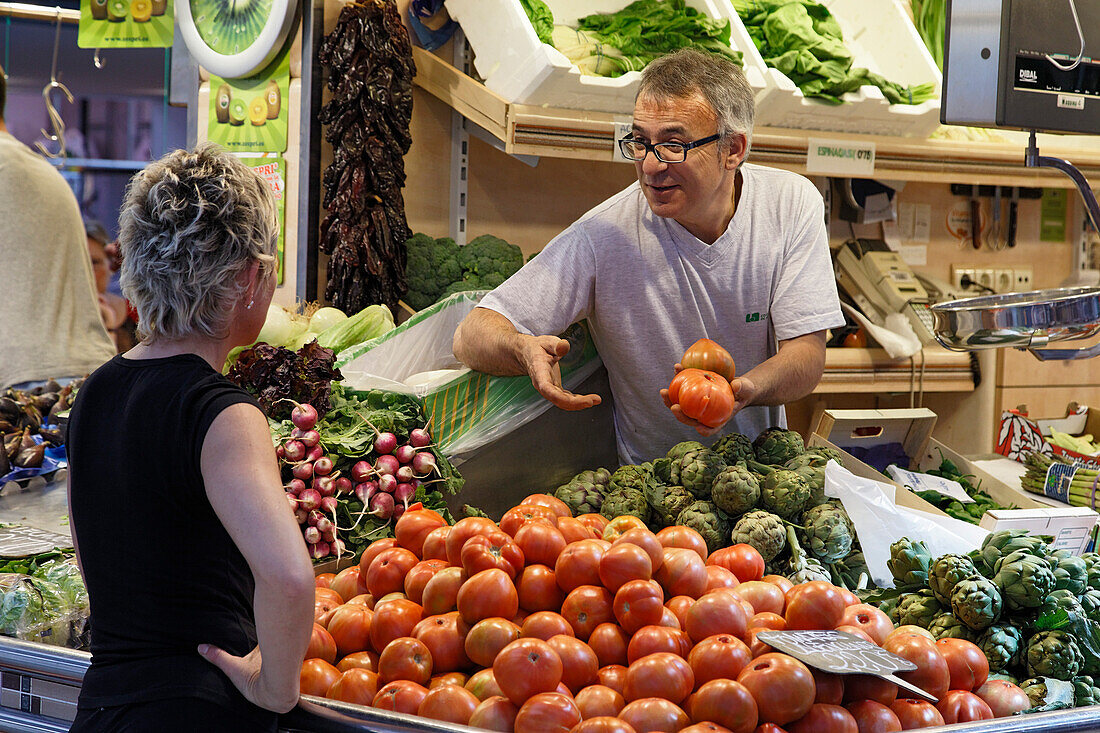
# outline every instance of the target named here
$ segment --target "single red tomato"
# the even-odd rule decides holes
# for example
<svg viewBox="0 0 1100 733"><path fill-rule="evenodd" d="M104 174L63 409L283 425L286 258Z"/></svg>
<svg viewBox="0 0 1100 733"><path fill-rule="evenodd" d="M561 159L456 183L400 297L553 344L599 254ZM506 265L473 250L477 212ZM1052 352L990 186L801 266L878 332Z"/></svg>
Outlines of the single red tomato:
<svg viewBox="0 0 1100 733"><path fill-rule="evenodd" d="M428 693L428 689L421 685L407 680L398 680L385 685L377 693L372 704L375 708L413 715L417 713L421 703Z"/></svg>
<svg viewBox="0 0 1100 733"><path fill-rule="evenodd" d="M961 690L950 690L939 701L936 706L944 720L945 724L949 724L993 719L995 717L991 708L983 699L972 692Z"/></svg>
<svg viewBox="0 0 1100 733"><path fill-rule="evenodd" d="M832 674L810 667L811 672L814 678L816 694L814 702L817 703L837 706L841 705L844 695L844 688L847 675Z"/></svg>
<svg viewBox="0 0 1100 733"><path fill-rule="evenodd" d="M448 567L446 560L432 559L422 561L410 569L404 580L404 591L407 598L418 604L422 603L424 588L429 580L438 572Z"/></svg>
<svg viewBox="0 0 1100 733"><path fill-rule="evenodd" d="M315 587L315 606L314 621L321 623L322 626L327 626L327 622L326 615L338 606L343 605L344 601L338 593L330 588Z"/></svg>
<svg viewBox="0 0 1100 733"><path fill-rule="evenodd" d="M423 560L428 560L435 559L449 561L446 552L446 540L452 528L451 526L441 526L429 532L425 537L421 556Z"/></svg>
<svg viewBox="0 0 1100 733"><path fill-rule="evenodd" d="M571 696L554 692L536 694L524 702L520 707L515 720L514 729L515 733L567 733L582 721L581 713L576 703Z"/></svg>
<svg viewBox="0 0 1100 733"><path fill-rule="evenodd" d="M418 556L409 550L402 548L391 548L382 552L373 560L366 573L366 584L369 592L377 599L394 592L403 592L405 575L419 562Z"/></svg>
<svg viewBox="0 0 1100 733"><path fill-rule="evenodd" d="M576 517L577 520L589 527L595 532L598 538L602 536L604 530L610 521L605 517L598 513L586 513Z"/></svg>
<svg viewBox="0 0 1100 733"><path fill-rule="evenodd" d="M599 663L596 654L588 645L572 636L563 634L551 637L548 642L561 659L563 664L563 671L561 683L565 685L573 695L589 685L595 685L598 681L598 673Z"/></svg>
<svg viewBox="0 0 1100 733"><path fill-rule="evenodd" d="M466 580L459 589L456 600L458 610L463 620L472 625L486 618L499 617L509 618L515 615L519 608L518 595L512 580L505 571L495 568L482 571Z"/></svg>
<svg viewBox="0 0 1100 733"><path fill-rule="evenodd" d="M638 731L649 731L665 733L674 733L681 730L689 725L691 721L687 714L677 705L665 699L656 697L639 699L628 703L619 713L619 718Z"/></svg>
<svg viewBox="0 0 1100 733"><path fill-rule="evenodd" d="M419 509L406 511L399 517L394 526L394 534L399 546L412 552L418 559L422 556L423 545L427 534L438 527L447 526L446 520L438 513L430 509Z"/></svg>
<svg viewBox="0 0 1100 733"><path fill-rule="evenodd" d="M565 594L557 583L555 572L549 567L539 564L530 564L524 568L516 584L520 607L530 612L559 610L565 598Z"/></svg>
<svg viewBox="0 0 1100 733"><path fill-rule="evenodd" d="M467 578L463 568L451 566L437 571L427 580L421 594L421 602L426 615L439 615L456 609L458 592Z"/></svg>
<svg viewBox="0 0 1100 733"><path fill-rule="evenodd" d="M684 415L699 422L708 427L719 427L727 422L732 415L735 398L730 382L714 372L685 368L674 377L668 388L668 398L674 404L678 404Z"/></svg>
<svg viewBox="0 0 1100 733"><path fill-rule="evenodd" d="M755 581L761 580L764 574L765 565L764 560L757 549L747 543L739 543L728 547L721 548L710 554L707 559L707 564L724 567L734 573L740 582Z"/></svg>
<svg viewBox="0 0 1100 733"><path fill-rule="evenodd" d="M645 549L635 544L624 543L612 546L602 557L600 561L599 572L602 584L610 591L614 593L625 583L632 580L649 580L652 576L652 562L649 555Z"/></svg>
<svg viewBox="0 0 1100 733"><path fill-rule="evenodd" d="M613 604L613 612L619 624L627 634L632 634L644 626L659 624L664 612L664 592L659 584L651 580L631 580L622 585L615 593Z"/></svg>
<svg viewBox="0 0 1100 733"><path fill-rule="evenodd" d="M891 706L891 710L896 714L903 730L908 730L933 727L944 725L944 720L937 708L930 703L921 700L902 698L896 700Z"/></svg>
<svg viewBox="0 0 1100 733"><path fill-rule="evenodd" d="M747 617L743 608L736 602L730 600L738 598L732 589L708 593L697 600L688 610L685 617L685 630L693 641L697 643L708 637L718 634L728 634L740 638L744 638L747 628Z"/></svg>
<svg viewBox="0 0 1100 733"><path fill-rule="evenodd" d="M792 589L794 584L787 578L780 575L770 574L762 577L761 580L771 583L781 589L785 594Z"/></svg>
<svg viewBox="0 0 1100 733"><path fill-rule="evenodd" d="M628 702L643 698L658 697L666 699L676 704L680 703L694 690L694 676L687 661L677 654L662 652L648 655L632 663L628 667L623 695Z"/></svg>
<svg viewBox="0 0 1100 733"><path fill-rule="evenodd" d="M331 664L335 663L337 655L336 643L326 628L315 622L312 629L310 641L305 655L305 659L319 658ZM625 645L624 647L624 660L625 658Z"/></svg>
<svg viewBox="0 0 1100 733"><path fill-rule="evenodd" d="M494 678L506 697L516 704L522 706L524 702L534 695L541 693L553 692L561 681L563 670L562 660L549 644L543 640L531 638L522 638L507 645L497 656L493 663Z"/></svg>
<svg viewBox="0 0 1100 733"><path fill-rule="evenodd" d="M698 340L684 352L680 362L683 369L698 369L713 372L721 376L729 383L735 376L735 366L734 361L730 353L715 341L707 338L703 338Z"/></svg>
<svg viewBox="0 0 1100 733"><path fill-rule="evenodd" d="M551 611L540 611L528 615L521 626L521 637L537 638L545 641L556 635L564 635L575 637L575 633L569 621L559 614Z"/></svg>
<svg viewBox="0 0 1100 733"><path fill-rule="evenodd" d="M605 525L600 538L611 543L625 532L631 529L636 528L649 529L641 518L631 515L620 515L612 519Z"/></svg>
<svg viewBox="0 0 1100 733"><path fill-rule="evenodd" d="M381 653L378 664L379 681L384 684L397 680L408 680L424 686L430 679L433 667L432 657L426 645L415 637L401 637L390 642Z"/></svg>
<svg viewBox="0 0 1100 733"><path fill-rule="evenodd" d="M614 664L601 667L598 671L598 680L599 684L610 688L622 694L625 689L625 680L628 669L625 665Z"/></svg>
<svg viewBox="0 0 1100 733"><path fill-rule="evenodd" d="M482 667L489 667L501 649L520 637L520 627L508 619L497 617L492 617L478 621L467 633L464 640L464 650L469 659L475 664Z"/></svg>
<svg viewBox="0 0 1100 733"><path fill-rule="evenodd" d="M738 638L729 634L719 634L707 638L694 645L687 658L693 672L697 689L708 681L719 679L735 680L742 670L752 661L751 653L748 647Z"/></svg>
<svg viewBox="0 0 1100 733"><path fill-rule="evenodd" d="M627 660L629 665L648 655L659 652L666 652L686 657L690 650L690 638L682 631L662 626L645 626L631 637L627 647Z"/></svg>
<svg viewBox="0 0 1100 733"><path fill-rule="evenodd" d="M936 643L917 635L891 637L883 646L885 650L898 655L917 665L917 670L897 673L902 679L921 688L937 699L942 697L948 691L950 683L950 670Z"/></svg>
<svg viewBox="0 0 1100 733"><path fill-rule="evenodd" d="M521 526L531 521L544 520L552 525L556 524L557 516L553 510L547 507L539 505L521 505L509 509L503 516L499 524L500 528L510 535L514 537Z"/></svg>
<svg viewBox="0 0 1100 733"><path fill-rule="evenodd" d="M358 565L353 565L342 570L332 578L328 587L336 592L340 595L344 602L346 602L359 593L359 575L360 571Z"/></svg>
<svg viewBox="0 0 1100 733"><path fill-rule="evenodd" d="M554 569L556 581L561 589L567 593L582 585L602 585L599 575L600 561L606 551L596 540L584 540L568 544L558 557Z"/></svg>
<svg viewBox="0 0 1100 733"><path fill-rule="evenodd" d="M464 687L481 700L486 700L493 696L503 696L503 692L497 683L491 667L474 673L467 681Z"/></svg>
<svg viewBox="0 0 1100 733"><path fill-rule="evenodd" d="M989 706L995 717L1008 717L1031 707L1030 700L1021 688L1005 680L989 680L974 692Z"/></svg>
<svg viewBox="0 0 1100 733"><path fill-rule="evenodd" d="M758 723L758 711L756 703L749 691L741 684L730 679L715 679L702 684L689 700L688 712L695 722L712 722L722 726L734 733L752 733Z"/></svg>
<svg viewBox="0 0 1100 733"><path fill-rule="evenodd" d="M515 536L515 541L522 551L527 564L541 564L551 567L555 566L557 558L566 545L565 538L557 527L549 522L530 521L526 523L517 530Z"/></svg>
<svg viewBox="0 0 1100 733"><path fill-rule="evenodd" d="M707 579L704 594L717 589L735 589L740 583L732 571L717 565L706 565L705 570Z"/></svg>
<svg viewBox="0 0 1100 733"><path fill-rule="evenodd" d="M694 551L705 561L707 557L707 547L702 535L692 528L680 525L674 525L657 531L656 537L663 547L687 549Z"/></svg>
<svg viewBox="0 0 1100 733"><path fill-rule="evenodd" d="M525 565L525 555L512 537L502 531L498 531L477 535L468 539L460 550L460 564L467 575L471 577L484 570L495 568L503 570L514 580Z"/></svg>
<svg viewBox="0 0 1100 733"><path fill-rule="evenodd" d="M371 647L380 654L391 641L397 638L411 636L413 630L422 617L423 609L418 605L406 599L399 599L381 603L377 605L370 623L370 637Z"/></svg>
<svg viewBox="0 0 1100 733"><path fill-rule="evenodd" d="M613 604L613 597L605 588L595 585L583 585L572 590L566 597L562 605L561 614L570 624L577 638L587 641L596 627L601 624L614 621Z"/></svg>
<svg viewBox="0 0 1100 733"><path fill-rule="evenodd" d="M761 612L755 614L749 618L748 625L748 629L771 630L786 630L786 621L781 614L769 612Z"/></svg>
<svg viewBox="0 0 1100 733"><path fill-rule="evenodd" d="M838 625L846 607L843 597L837 587L825 581L812 581L792 588L786 595L786 606L785 615L788 630L833 630Z"/></svg>
<svg viewBox="0 0 1100 733"><path fill-rule="evenodd" d="M300 675L300 688L301 694L324 697L328 691L337 681L341 676L341 672L333 665L321 659L315 658L305 660L302 664Z"/></svg>
<svg viewBox="0 0 1100 733"><path fill-rule="evenodd" d="M944 638L936 642L936 646L947 663L950 676L949 689L972 691L982 686L987 681L989 673L989 663L983 651L973 643L964 639Z"/></svg>
<svg viewBox="0 0 1100 733"><path fill-rule="evenodd" d="M573 517L558 517L557 522L557 527L562 534L566 541L567 546L572 543L590 539L596 539L600 536L593 528Z"/></svg>
<svg viewBox="0 0 1100 733"><path fill-rule="evenodd" d="M862 700L871 700L888 707L897 699L898 688L895 683L873 675L863 674L851 674L846 676L843 701L844 705Z"/></svg>
<svg viewBox="0 0 1100 733"><path fill-rule="evenodd" d="M815 682L810 670L798 660L781 653L767 653L755 659L741 671L736 680L749 690L757 703L760 720L781 725L797 720L809 712L815 698Z"/></svg>
<svg viewBox="0 0 1100 733"><path fill-rule="evenodd" d="M612 547L623 542L637 545L646 551L650 558L652 566L652 572L656 572L663 563L663 553L664 547L655 534L648 529L635 527L627 530L612 541Z"/></svg>
<svg viewBox="0 0 1100 733"><path fill-rule="evenodd" d="M657 625L679 630L683 630L683 624L678 616L672 609L666 606L663 611L661 620L659 621ZM685 612L684 610L686 620L686 609Z"/></svg>
<svg viewBox="0 0 1100 733"><path fill-rule="evenodd" d="M763 631L767 631L767 629L757 628L749 628L746 633L746 642L754 659L768 653L774 652L776 650L763 641L757 638L757 634Z"/></svg>
<svg viewBox="0 0 1100 733"><path fill-rule="evenodd" d="M544 506L551 509L558 518L565 517L572 517L572 512L564 502L551 495L543 493L535 493L527 496L519 503L525 505L533 505Z"/></svg>
<svg viewBox="0 0 1100 733"><path fill-rule="evenodd" d="M581 723L574 727L570 733L636 733L635 729L628 723L616 717L603 715L584 719Z"/></svg>
<svg viewBox="0 0 1100 733"><path fill-rule="evenodd" d="M669 599L665 604L666 608L670 610L676 618L681 629L686 621L686 615L688 610L695 603L696 599L690 596L680 595Z"/></svg>
<svg viewBox="0 0 1100 733"><path fill-rule="evenodd" d="M364 606L353 604L345 604L334 609L328 621L327 630L336 645L337 653L341 656L367 649L370 645L370 636L373 612Z"/></svg>
<svg viewBox="0 0 1100 733"><path fill-rule="evenodd" d="M814 703L807 714L798 720L788 724L786 727L789 733L860 733L856 721L849 711L838 705L830 704Z"/></svg>
<svg viewBox="0 0 1100 733"><path fill-rule="evenodd" d="M378 675L374 672L360 668L352 668L342 672L341 676L328 690L326 697L344 702L367 706L371 705L379 687Z"/></svg>
<svg viewBox="0 0 1100 733"><path fill-rule="evenodd" d="M609 622L601 624L594 629L588 639L587 643L597 656L600 667L610 665L627 665L627 645L630 638L620 626Z"/></svg>
<svg viewBox="0 0 1100 733"><path fill-rule="evenodd" d="M466 517L455 523L445 537L445 558L453 566L461 566L461 551L466 542L474 536L488 535L501 530L493 520L483 517Z"/></svg>
<svg viewBox="0 0 1100 733"><path fill-rule="evenodd" d="M397 542L395 538L389 537L373 541L372 543L365 548L359 562L361 583L365 584L365 578L370 565L377 556L382 552L397 546Z"/></svg>
<svg viewBox="0 0 1100 733"><path fill-rule="evenodd" d="M429 650L433 663L433 674L444 674L469 667L470 661L464 649L468 627L461 619L456 611L423 619L414 628L412 636L422 642Z"/></svg>
<svg viewBox="0 0 1100 733"><path fill-rule="evenodd" d="M625 699L618 691L600 684L592 684L581 689L576 695L576 702L582 716L586 720L596 717L608 716L615 717L626 703Z"/></svg>
<svg viewBox="0 0 1100 733"><path fill-rule="evenodd" d="M460 686L454 685L443 685L435 688L431 688L419 706L417 714L421 717L463 725L468 725L474 711L481 701L470 692Z"/></svg>
<svg viewBox="0 0 1100 733"><path fill-rule="evenodd" d="M468 675L461 672L447 672L449 673L435 674L430 678L428 686L429 690L446 685L456 685L463 688L468 680Z"/></svg>
<svg viewBox="0 0 1100 733"><path fill-rule="evenodd" d="M902 726L897 716L890 707L871 700L860 700L855 702L848 703L845 707L855 720L859 733L896 733L902 731Z"/></svg>
<svg viewBox="0 0 1100 733"><path fill-rule="evenodd" d="M894 631L894 624L886 614L876 607L869 604L858 603L854 605L850 605L845 608L838 626L847 625L862 629L872 639L875 644L880 646L885 642L888 635Z"/></svg>
<svg viewBox="0 0 1100 733"><path fill-rule="evenodd" d="M337 574L329 572L331 573L321 573L315 576L315 587L319 588L332 589L332 584Z"/></svg>
<svg viewBox="0 0 1100 733"><path fill-rule="evenodd" d="M495 695L482 700L471 716L468 725L475 728L496 731L503 733L512 733L516 716L518 712L518 707L504 696Z"/></svg>
<svg viewBox="0 0 1100 733"><path fill-rule="evenodd" d="M373 672L377 672L377 665L379 658L378 653L370 650L350 654L340 659L336 666L342 673L349 669L356 668L364 669Z"/></svg>
<svg viewBox="0 0 1100 733"><path fill-rule="evenodd" d="M653 578L664 588L667 597L682 595L698 598L704 593L706 586L706 574L704 562L695 551L681 548L668 547L664 551L664 563Z"/></svg>

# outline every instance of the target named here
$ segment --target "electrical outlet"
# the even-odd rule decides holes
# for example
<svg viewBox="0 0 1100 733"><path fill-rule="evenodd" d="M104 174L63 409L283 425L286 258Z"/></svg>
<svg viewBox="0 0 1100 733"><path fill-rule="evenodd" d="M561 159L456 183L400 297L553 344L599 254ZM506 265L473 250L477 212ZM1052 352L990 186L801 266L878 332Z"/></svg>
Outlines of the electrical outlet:
<svg viewBox="0 0 1100 733"><path fill-rule="evenodd" d="M951 280L953 285L960 290L966 290L962 282L964 274L971 280L975 280L975 269L956 265L951 265Z"/></svg>
<svg viewBox="0 0 1100 733"><path fill-rule="evenodd" d="M1013 281L1014 279L1013 291L1019 292L1032 290L1034 289L1033 280L1033 272L1031 267L1017 267L1013 269Z"/></svg>
<svg viewBox="0 0 1100 733"><path fill-rule="evenodd" d="M1015 291L1015 285L1014 270L1002 268L993 269L993 288L999 293L1008 293Z"/></svg>
<svg viewBox="0 0 1100 733"><path fill-rule="evenodd" d="M975 271L975 278L979 284L986 288L996 290L994 269L982 268Z"/></svg>

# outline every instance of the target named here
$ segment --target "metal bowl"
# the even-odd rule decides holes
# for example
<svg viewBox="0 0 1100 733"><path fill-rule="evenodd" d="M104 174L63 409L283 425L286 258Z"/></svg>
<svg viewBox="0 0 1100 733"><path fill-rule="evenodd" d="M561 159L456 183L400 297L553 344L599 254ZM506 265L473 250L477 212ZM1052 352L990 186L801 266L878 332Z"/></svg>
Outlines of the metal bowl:
<svg viewBox="0 0 1100 733"><path fill-rule="evenodd" d="M945 348L960 351L1002 347L1039 348L1051 342L1087 338L1100 332L1100 287L1074 287L977 297L946 302L932 306L935 337Z"/></svg>

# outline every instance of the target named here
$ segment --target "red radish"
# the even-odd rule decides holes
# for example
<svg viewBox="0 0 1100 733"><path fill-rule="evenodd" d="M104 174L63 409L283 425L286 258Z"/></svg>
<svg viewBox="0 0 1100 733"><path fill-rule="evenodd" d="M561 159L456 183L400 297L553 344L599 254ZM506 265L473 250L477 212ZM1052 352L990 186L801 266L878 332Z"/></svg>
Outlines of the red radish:
<svg viewBox="0 0 1100 733"><path fill-rule="evenodd" d="M304 509L299 508L295 512L295 518L298 524L301 525L306 524L308 520L308 512Z"/></svg>
<svg viewBox="0 0 1100 733"><path fill-rule="evenodd" d="M392 519L396 522L402 515L406 509L405 504L395 504L393 512Z"/></svg>
<svg viewBox="0 0 1100 733"><path fill-rule="evenodd" d="M384 492L379 492L372 497L370 503L370 513L384 520L388 520L392 515L394 511L394 503L392 495Z"/></svg>
<svg viewBox="0 0 1100 733"><path fill-rule="evenodd" d="M379 477L378 484L379 491L383 493L392 494L395 490L399 482L397 480L393 475L386 474Z"/></svg>
<svg viewBox="0 0 1100 733"><path fill-rule="evenodd" d="M309 511L309 513L307 521L310 526L316 526L325 516L318 509L314 509Z"/></svg>
<svg viewBox="0 0 1100 733"><path fill-rule="evenodd" d="M398 447L394 452L395 456L401 464L406 464L411 462L417 450L411 445L405 444Z"/></svg>
<svg viewBox="0 0 1100 733"><path fill-rule="evenodd" d="M416 490L410 483L399 483L395 489L394 494L394 498L395 504L402 504L407 508L409 502L415 494Z"/></svg>
<svg viewBox="0 0 1100 733"><path fill-rule="evenodd" d="M329 543L322 540L316 544L310 545L309 550L312 559L317 559L324 558L330 554L330 547Z"/></svg>
<svg viewBox="0 0 1100 733"><path fill-rule="evenodd" d="M353 488L353 484L351 480L343 475L335 479L335 486L336 494L341 495L351 493Z"/></svg>
<svg viewBox="0 0 1100 733"><path fill-rule="evenodd" d="M327 497L323 497L318 510L327 515L333 515L338 506L338 501L335 496L331 496Z"/></svg>
<svg viewBox="0 0 1100 733"><path fill-rule="evenodd" d="M311 479L313 477L314 467L312 462L302 462L296 464L292 469L292 475L296 478L304 482Z"/></svg>
<svg viewBox="0 0 1100 733"><path fill-rule="evenodd" d="M407 465L401 465L394 474L399 483L410 483L415 477L412 467Z"/></svg>
<svg viewBox="0 0 1100 733"><path fill-rule="evenodd" d="M332 520L325 516L322 516L317 522L314 526L323 534L333 528L333 524Z"/></svg>
<svg viewBox="0 0 1100 733"><path fill-rule="evenodd" d="M377 454L388 454L393 452L397 446L397 438L392 432L381 432L376 437L374 443L374 449Z"/></svg>
<svg viewBox="0 0 1100 733"><path fill-rule="evenodd" d="M351 476L354 481L360 483L366 481L371 478L374 474L373 466L366 460L361 460L354 464L351 469Z"/></svg>
<svg viewBox="0 0 1100 733"><path fill-rule="evenodd" d="M336 537L335 531L336 533L335 527L329 527L328 529L322 531L322 540L331 543L335 541Z"/></svg>
<svg viewBox="0 0 1100 733"><path fill-rule="evenodd" d="M303 536L306 542L310 544L316 544L321 538L321 533L316 527L310 526L303 531Z"/></svg>
<svg viewBox="0 0 1100 733"><path fill-rule="evenodd" d="M299 494L300 507L307 511L311 511L317 508L320 504L322 497L315 489L307 488Z"/></svg>
<svg viewBox="0 0 1100 733"><path fill-rule="evenodd" d="M314 474L319 475L326 476L331 473L334 468L332 458L323 455L314 461Z"/></svg>
<svg viewBox="0 0 1100 733"><path fill-rule="evenodd" d="M437 469L435 457L431 452L425 451L420 451L414 456L412 462L412 468L416 475L421 476L425 476L430 474Z"/></svg>
<svg viewBox="0 0 1100 733"><path fill-rule="evenodd" d="M297 496L293 493L288 492L286 495L288 502L292 512L296 512L298 507L298 500Z"/></svg>
<svg viewBox="0 0 1100 733"><path fill-rule="evenodd" d="M322 497L330 497L334 495L335 491L335 480L329 476L321 476L313 480L313 487Z"/></svg>
<svg viewBox="0 0 1100 733"><path fill-rule="evenodd" d="M330 551L334 554L338 556L342 555L346 550L346 544L341 539L336 539L330 546Z"/></svg>
<svg viewBox="0 0 1100 733"><path fill-rule="evenodd" d="M291 410L291 420L296 427L303 431L311 430L316 426L318 419L318 414L315 408L311 405L303 403L295 403L295 407Z"/></svg>
<svg viewBox="0 0 1100 733"><path fill-rule="evenodd" d="M370 498L378 491L378 483L371 481L367 481L355 485L354 490L356 497L365 505L369 502Z"/></svg>
<svg viewBox="0 0 1100 733"><path fill-rule="evenodd" d="M290 440L282 446L286 460L293 462L301 461L305 457L306 451L306 446L298 440Z"/></svg>
<svg viewBox="0 0 1100 733"><path fill-rule="evenodd" d="M431 442L431 437L426 428L417 428L410 431L409 440L410 444L416 448L420 448L427 447Z"/></svg>
<svg viewBox="0 0 1100 733"><path fill-rule="evenodd" d="M287 490L292 493L297 494L306 488L305 482L301 479L295 478L290 481L287 485Z"/></svg>
<svg viewBox="0 0 1100 733"><path fill-rule="evenodd" d="M317 430L307 430L309 431L304 431L298 439L304 444L306 448L310 448L319 444L321 436Z"/></svg>
<svg viewBox="0 0 1100 733"><path fill-rule="evenodd" d="M282 445L277 445L275 451L276 451L276 455L279 460L285 460L285 447Z"/></svg>
<svg viewBox="0 0 1100 733"><path fill-rule="evenodd" d="M380 455L376 460L374 466L375 471L380 474L394 474L400 465L396 457L388 454L386 455Z"/></svg>
<svg viewBox="0 0 1100 733"><path fill-rule="evenodd" d="M320 445L316 445L307 449L305 460L310 462L314 462L323 456L323 450Z"/></svg>

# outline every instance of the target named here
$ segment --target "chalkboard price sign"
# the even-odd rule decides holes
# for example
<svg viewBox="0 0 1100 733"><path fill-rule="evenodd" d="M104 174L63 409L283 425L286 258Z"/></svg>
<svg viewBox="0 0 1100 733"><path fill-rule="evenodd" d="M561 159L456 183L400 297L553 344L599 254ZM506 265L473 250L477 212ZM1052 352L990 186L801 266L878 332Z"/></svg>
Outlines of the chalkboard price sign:
<svg viewBox="0 0 1100 733"><path fill-rule="evenodd" d="M852 634L836 631L801 630L797 631L770 631L758 633L756 638L810 666L826 672L838 674L869 674L883 678L924 699L933 702L937 701L934 696L896 676L895 672L917 670L917 665Z"/></svg>

